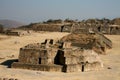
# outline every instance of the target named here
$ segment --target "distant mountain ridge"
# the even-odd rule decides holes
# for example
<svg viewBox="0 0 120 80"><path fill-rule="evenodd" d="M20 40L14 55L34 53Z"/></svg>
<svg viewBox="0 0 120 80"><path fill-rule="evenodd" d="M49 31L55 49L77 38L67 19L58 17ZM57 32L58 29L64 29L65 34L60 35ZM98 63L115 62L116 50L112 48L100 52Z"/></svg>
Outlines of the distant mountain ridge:
<svg viewBox="0 0 120 80"><path fill-rule="evenodd" d="M5 20L0 20L0 25L1 23L4 27L9 28L14 28L19 27L27 24L17 21L11 20L3 19Z"/></svg>

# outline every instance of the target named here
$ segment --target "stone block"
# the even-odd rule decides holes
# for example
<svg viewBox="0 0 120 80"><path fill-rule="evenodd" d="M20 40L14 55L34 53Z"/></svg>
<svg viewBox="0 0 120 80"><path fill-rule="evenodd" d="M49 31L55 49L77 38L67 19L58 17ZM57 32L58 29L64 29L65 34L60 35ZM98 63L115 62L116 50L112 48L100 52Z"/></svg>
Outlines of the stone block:
<svg viewBox="0 0 120 80"><path fill-rule="evenodd" d="M71 42L65 42L64 41L62 49L63 48L71 48Z"/></svg>
<svg viewBox="0 0 120 80"><path fill-rule="evenodd" d="M79 67L78 64L66 64L68 65L64 65L63 70L63 72L75 72L79 71Z"/></svg>

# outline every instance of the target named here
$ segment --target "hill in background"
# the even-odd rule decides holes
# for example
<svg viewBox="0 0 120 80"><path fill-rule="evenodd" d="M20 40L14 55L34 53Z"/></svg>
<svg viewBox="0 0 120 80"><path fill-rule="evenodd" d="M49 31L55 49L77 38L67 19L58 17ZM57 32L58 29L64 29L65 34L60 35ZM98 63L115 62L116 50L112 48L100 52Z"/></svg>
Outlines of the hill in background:
<svg viewBox="0 0 120 80"><path fill-rule="evenodd" d="M6 28L14 28L25 25L27 24L17 21L11 20L0 20L0 24L1 24Z"/></svg>

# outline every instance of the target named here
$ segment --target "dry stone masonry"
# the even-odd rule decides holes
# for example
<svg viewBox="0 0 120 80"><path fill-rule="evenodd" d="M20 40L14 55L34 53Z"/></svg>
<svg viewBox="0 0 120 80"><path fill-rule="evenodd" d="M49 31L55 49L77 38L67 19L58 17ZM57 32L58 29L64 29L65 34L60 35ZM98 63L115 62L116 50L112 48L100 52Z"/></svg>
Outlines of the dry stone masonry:
<svg viewBox="0 0 120 80"><path fill-rule="evenodd" d="M60 40L64 42L66 42L64 41L71 42L72 46L76 46L80 48L86 49L90 49L93 50L99 54L106 54L106 50L112 48L112 44L111 40L110 40L102 34L101 33L87 34L83 34L74 33L70 34L66 36L65 36Z"/></svg>
<svg viewBox="0 0 120 80"><path fill-rule="evenodd" d="M56 42L52 39L46 39L45 42L41 43L29 44L22 48L20 48L19 58L18 62L14 62L12 65L12 68L17 68L26 69L35 70L46 71L63 72L70 72L85 71L96 70L100 70L103 66L103 64L100 58L96 52L94 50L90 49L83 49L79 47L74 46L73 47L71 42L67 41L61 42L63 41L56 41Z"/></svg>

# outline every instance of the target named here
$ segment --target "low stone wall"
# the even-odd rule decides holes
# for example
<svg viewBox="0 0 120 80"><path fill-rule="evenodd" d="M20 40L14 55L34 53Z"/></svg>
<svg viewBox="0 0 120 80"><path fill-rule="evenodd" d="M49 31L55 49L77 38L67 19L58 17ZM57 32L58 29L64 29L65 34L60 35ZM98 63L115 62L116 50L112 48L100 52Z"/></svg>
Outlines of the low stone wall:
<svg viewBox="0 0 120 80"><path fill-rule="evenodd" d="M7 35L18 36L20 36L20 33L18 32L7 32Z"/></svg>
<svg viewBox="0 0 120 80"><path fill-rule="evenodd" d="M74 72L81 71L80 67L82 67L77 64L66 64L68 65L64 65L63 70L63 72Z"/></svg>
<svg viewBox="0 0 120 80"><path fill-rule="evenodd" d="M33 26L33 30L38 31L51 31L51 32L55 31L60 32L61 30L61 25L51 24L38 24L40 25L35 25Z"/></svg>
<svg viewBox="0 0 120 80"><path fill-rule="evenodd" d="M43 65L41 64L37 65L27 64L23 64L18 62L14 62L12 65L12 68L16 68L25 69L33 70L42 71L48 71L57 72L61 72L62 70L62 66L58 65L53 65L55 64L51 65Z"/></svg>
<svg viewBox="0 0 120 80"><path fill-rule="evenodd" d="M93 63L88 63L84 65L84 71L87 71L98 70L102 69L102 66L100 62L95 62Z"/></svg>
<svg viewBox="0 0 120 80"><path fill-rule="evenodd" d="M14 31L15 30L11 31L7 31L6 32L5 31L6 35L15 36L26 36L31 34L31 32L29 31L16 31L18 30Z"/></svg>

